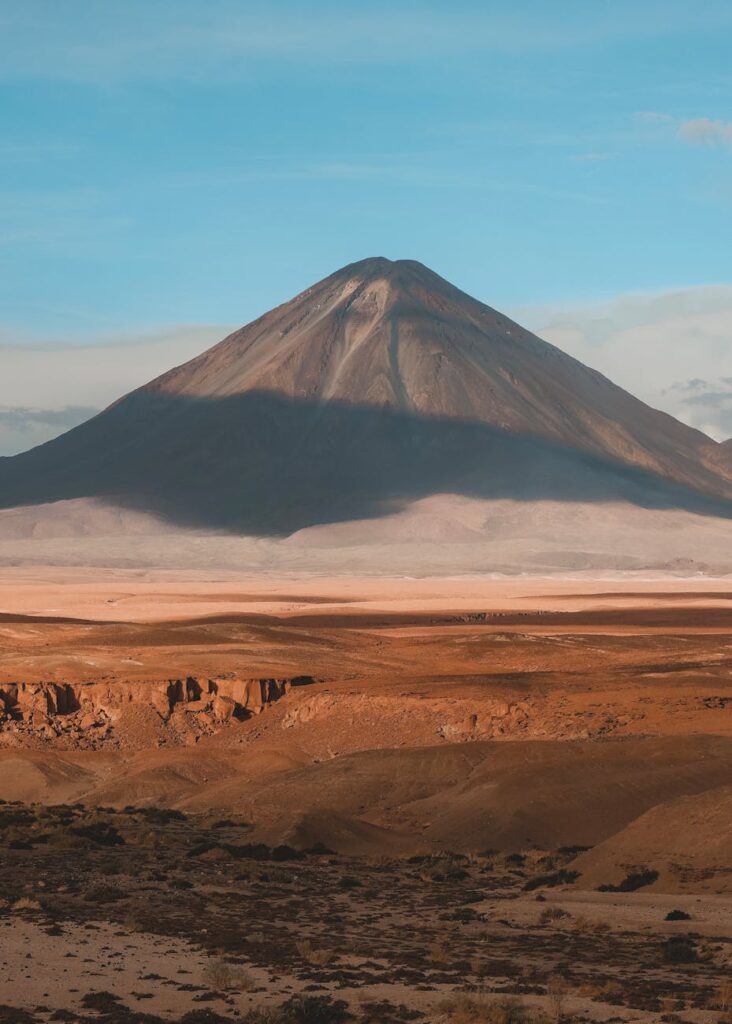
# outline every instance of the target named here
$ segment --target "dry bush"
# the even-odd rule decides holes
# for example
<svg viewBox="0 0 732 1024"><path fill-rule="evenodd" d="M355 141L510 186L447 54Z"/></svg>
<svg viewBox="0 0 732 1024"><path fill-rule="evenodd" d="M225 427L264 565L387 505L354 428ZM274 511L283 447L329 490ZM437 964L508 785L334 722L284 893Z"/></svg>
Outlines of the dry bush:
<svg viewBox="0 0 732 1024"><path fill-rule="evenodd" d="M542 1021L542 1014L536 1015L518 998L507 996L494 1000L458 993L439 1003L438 1010L453 1024L533 1024Z"/></svg>
<svg viewBox="0 0 732 1024"><path fill-rule="evenodd" d="M568 912L558 907L548 907L541 911L539 918L539 924L545 924L557 920L569 918Z"/></svg>
<svg viewBox="0 0 732 1024"><path fill-rule="evenodd" d="M474 957L469 960L469 965L471 970L473 974L478 975L482 974L485 968L485 965L481 959L477 957Z"/></svg>
<svg viewBox="0 0 732 1024"><path fill-rule="evenodd" d="M557 975L549 978L546 985L546 989L549 1005L551 1018L555 1021L561 1021L564 1017L565 1002L569 989L565 979Z"/></svg>
<svg viewBox="0 0 732 1024"><path fill-rule="evenodd" d="M732 979L724 979L720 984L718 989L712 1001L712 1006L722 1011L722 1016L721 1021L725 1024L729 1021L732 1022Z"/></svg>
<svg viewBox="0 0 732 1024"><path fill-rule="evenodd" d="M582 932L594 931L595 933L600 934L611 931L611 926L608 922L601 920L592 920L582 915L578 915L573 922L573 927L575 931Z"/></svg>
<svg viewBox="0 0 732 1024"><path fill-rule="evenodd" d="M599 997L611 1002L620 1002L623 997L623 986L617 981L608 980L600 987L598 993Z"/></svg>
<svg viewBox="0 0 732 1024"><path fill-rule="evenodd" d="M429 961L436 964L447 964L451 962L452 958L449 950L444 942L440 942L438 941L429 948L428 955Z"/></svg>
<svg viewBox="0 0 732 1024"><path fill-rule="evenodd" d="M290 1024L279 1007L262 1007L250 1010L243 1019L246 1024Z"/></svg>
<svg viewBox="0 0 732 1024"><path fill-rule="evenodd" d="M130 932L145 932L145 924L142 918L133 912L130 913L125 915L120 920L121 927Z"/></svg>
<svg viewBox="0 0 732 1024"><path fill-rule="evenodd" d="M12 904L12 911L17 913L28 912L34 912L39 911L43 908L38 900L28 897L21 897Z"/></svg>
<svg viewBox="0 0 732 1024"><path fill-rule="evenodd" d="M209 989L221 992L231 989L247 992L252 991L256 985L250 974L243 969L228 963L222 958L217 958L209 961L204 968L202 975L203 982Z"/></svg>
<svg viewBox="0 0 732 1024"><path fill-rule="evenodd" d="M332 951L322 948L318 948L314 947L309 939L305 938L297 941L295 945L299 956L304 960L314 965L323 967L329 964L335 959L335 955Z"/></svg>
<svg viewBox="0 0 732 1024"><path fill-rule="evenodd" d="M732 979L726 979L720 984L717 996L717 1003L720 1009L725 1010L732 1008Z"/></svg>

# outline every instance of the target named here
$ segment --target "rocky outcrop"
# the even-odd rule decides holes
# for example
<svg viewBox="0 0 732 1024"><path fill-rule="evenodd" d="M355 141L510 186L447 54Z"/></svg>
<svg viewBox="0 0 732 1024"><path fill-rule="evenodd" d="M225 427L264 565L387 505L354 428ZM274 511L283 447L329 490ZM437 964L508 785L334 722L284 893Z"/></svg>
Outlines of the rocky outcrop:
<svg viewBox="0 0 732 1024"><path fill-rule="evenodd" d="M201 680L191 676L172 680L73 684L53 682L17 682L0 684L0 743L10 745L19 740L52 741L61 737L70 740L74 746L93 747L108 743L113 737L116 727L131 716L146 720L148 727L157 733L157 742L188 742L203 734L212 732L233 720L242 720L261 713L265 707L286 695L293 686L303 686L315 681L309 676L289 678L243 678L227 674L218 678Z"/></svg>

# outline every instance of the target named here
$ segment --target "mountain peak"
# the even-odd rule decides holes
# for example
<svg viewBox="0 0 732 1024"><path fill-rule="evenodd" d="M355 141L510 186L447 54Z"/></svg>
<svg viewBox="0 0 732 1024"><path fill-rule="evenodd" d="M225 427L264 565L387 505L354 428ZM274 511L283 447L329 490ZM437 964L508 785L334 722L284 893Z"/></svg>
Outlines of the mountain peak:
<svg viewBox="0 0 732 1024"><path fill-rule="evenodd" d="M427 266L418 261L410 259L402 259L394 260L381 256L373 256L356 261L346 265L335 274L361 273L365 276L381 273L386 274L397 273L401 271L409 271L418 272L425 271L432 273Z"/></svg>
<svg viewBox="0 0 732 1024"><path fill-rule="evenodd" d="M381 280L387 282L395 289L419 288L434 292L442 293L447 292L463 296L466 300L471 298L427 266L419 261L411 259L392 260L385 257L378 256L363 259L347 265L319 283L324 284L330 281L357 280L365 285Z"/></svg>
<svg viewBox="0 0 732 1024"><path fill-rule="evenodd" d="M418 261L376 256L347 265L233 334L199 357L157 379L143 390L189 398L221 399L260 391L299 401L394 409L412 415L470 421L518 434L528 434L615 459L705 488L717 488L709 473L729 475L718 459L712 469L707 451L715 447L709 438L640 402L596 372L542 340L498 312L464 293Z"/></svg>

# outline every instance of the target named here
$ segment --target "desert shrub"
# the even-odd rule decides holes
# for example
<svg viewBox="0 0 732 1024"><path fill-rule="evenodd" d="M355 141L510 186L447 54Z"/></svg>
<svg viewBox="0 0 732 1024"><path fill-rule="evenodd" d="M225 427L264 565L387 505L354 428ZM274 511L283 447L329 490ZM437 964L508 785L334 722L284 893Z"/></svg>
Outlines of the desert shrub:
<svg viewBox="0 0 732 1024"><path fill-rule="evenodd" d="M88 902L97 903L108 903L117 901L123 898L123 893L118 887L103 883L92 887L84 894L84 900Z"/></svg>
<svg viewBox="0 0 732 1024"><path fill-rule="evenodd" d="M81 1004L85 1009L89 1009L101 1014L108 1014L116 1010L120 1003L120 997L107 991L89 992L81 998Z"/></svg>
<svg viewBox="0 0 732 1024"><path fill-rule="evenodd" d="M299 995L292 997L280 1007L283 1024L343 1024L349 1017L347 1004L342 1000L335 1000L327 996Z"/></svg>
<svg viewBox="0 0 732 1024"><path fill-rule="evenodd" d="M148 822L156 824L167 824L173 822L183 822L187 820L187 816L182 812L178 810L154 807L147 807L143 808L124 808L127 813L135 813L140 815L145 818Z"/></svg>
<svg viewBox="0 0 732 1024"><path fill-rule="evenodd" d="M526 859L526 855L514 852L505 856L504 860L507 865L518 866L524 866Z"/></svg>
<svg viewBox="0 0 732 1024"><path fill-rule="evenodd" d="M564 1010L565 1002L569 989L565 979L560 976L553 976L548 979L546 986L546 990L552 1019L556 1021L561 1021L564 1015Z"/></svg>
<svg viewBox="0 0 732 1024"><path fill-rule="evenodd" d="M361 1008L360 1024L403 1024L421 1019L423 1015L420 1011L409 1008L403 1004L394 1004L384 998L383 1000L369 1000L362 1003Z"/></svg>
<svg viewBox="0 0 732 1024"><path fill-rule="evenodd" d="M275 866L269 866L264 870L260 870L258 877L260 882L283 885L290 885L293 881L293 875L286 869Z"/></svg>
<svg viewBox="0 0 732 1024"><path fill-rule="evenodd" d="M235 965L229 964L224 958L217 958L209 961L204 968L202 978L205 985L212 990L221 992L231 989L242 991L250 991L255 987L255 983L247 971Z"/></svg>
<svg viewBox="0 0 732 1024"><path fill-rule="evenodd" d="M568 912L558 907L547 907L541 912L539 919L539 924L545 924L555 920L566 918L570 916Z"/></svg>
<svg viewBox="0 0 732 1024"><path fill-rule="evenodd" d="M601 920L595 920L589 919L583 915L578 915L573 922L573 927L576 932L588 932L592 931L596 933L604 933L611 930L611 926L608 922Z"/></svg>
<svg viewBox="0 0 732 1024"><path fill-rule="evenodd" d="M326 846L323 842L318 841L314 845L303 850L306 855L319 856L331 856L335 855L335 851Z"/></svg>
<svg viewBox="0 0 732 1024"><path fill-rule="evenodd" d="M665 942L663 949L663 956L667 963L675 964L696 962L698 958L696 945L690 937L686 936L673 936Z"/></svg>
<svg viewBox="0 0 732 1024"><path fill-rule="evenodd" d="M289 1024L289 1020L285 1016L280 1007L264 1007L250 1010L242 1019L245 1024ZM185 1017L180 1024L187 1024Z"/></svg>
<svg viewBox="0 0 732 1024"><path fill-rule="evenodd" d="M675 909L666 914L665 919L667 921L691 920L691 915L684 911L679 909Z"/></svg>
<svg viewBox="0 0 732 1024"><path fill-rule="evenodd" d="M0 828L5 828L14 825L31 825L35 820L35 814L29 809L20 805L6 805L0 812Z"/></svg>
<svg viewBox="0 0 732 1024"><path fill-rule="evenodd" d="M520 999L508 996L492 1001L482 998L477 998L466 994L458 993L441 1002L438 1006L438 1010L454 1024L527 1024L535 1018Z"/></svg>
<svg viewBox="0 0 732 1024"><path fill-rule="evenodd" d="M348 1007L342 999L332 999L330 995L293 995L279 1007L261 1007L251 1011L242 1019L245 1024L340 1024L349 1019ZM180 1024L188 1024L184 1017ZM190 1024L198 1024L193 1020Z"/></svg>
<svg viewBox="0 0 732 1024"><path fill-rule="evenodd" d="M443 919L455 921L466 924L481 920L480 914L471 907L468 906L459 908L450 914L444 916Z"/></svg>
<svg viewBox="0 0 732 1024"><path fill-rule="evenodd" d="M732 1010L732 979L724 979L721 983L715 996L714 1001L714 1005L723 1011Z"/></svg>
<svg viewBox="0 0 732 1024"><path fill-rule="evenodd" d="M17 913L30 912L36 912L42 909L41 903L37 900L29 897L21 897L12 904L12 911Z"/></svg>
<svg viewBox="0 0 732 1024"><path fill-rule="evenodd" d="M72 826L69 831L74 835L88 840L95 845L108 847L124 845L125 841L118 831L117 828L110 823L103 821L94 821L88 824L77 826Z"/></svg>
<svg viewBox="0 0 732 1024"><path fill-rule="evenodd" d="M618 885L606 884L598 887L598 891L605 892L632 892L652 884L659 878L657 870L646 868L641 869L641 870L629 873Z"/></svg>
<svg viewBox="0 0 732 1024"><path fill-rule="evenodd" d="M299 957L316 966L327 966L335 958L333 953L329 950L321 948L316 948L308 938L298 940L295 944Z"/></svg>
<svg viewBox="0 0 732 1024"><path fill-rule="evenodd" d="M444 942L435 942L430 948L428 954L428 958L432 963L445 965L449 963L453 960L449 950Z"/></svg>
<svg viewBox="0 0 732 1024"><path fill-rule="evenodd" d="M51 849L66 850L88 850L92 849L94 845L90 839L84 837L65 827L60 827L53 829L45 834L45 842Z"/></svg>
<svg viewBox="0 0 732 1024"><path fill-rule="evenodd" d="M602 984L589 982L585 982L577 986L575 990L577 995L587 998L594 999L601 999L606 1002L613 1003L622 1003L623 990L621 985L615 981L607 981Z"/></svg>
<svg viewBox="0 0 732 1024"><path fill-rule="evenodd" d="M261 843L245 843L247 844L231 845L227 844L222 846L236 859L243 859L259 861L272 861L276 862L299 861L305 859L305 853L286 845L281 845L273 848Z"/></svg>
<svg viewBox="0 0 732 1024"><path fill-rule="evenodd" d="M534 877L526 882L523 887L524 891L532 891L541 887L554 887L565 884L569 884L577 880L580 876L580 872L561 869L559 871Z"/></svg>
<svg viewBox="0 0 732 1024"><path fill-rule="evenodd" d="M339 887L343 889L350 889L362 887L363 884L361 880L354 876L344 875L339 879Z"/></svg>

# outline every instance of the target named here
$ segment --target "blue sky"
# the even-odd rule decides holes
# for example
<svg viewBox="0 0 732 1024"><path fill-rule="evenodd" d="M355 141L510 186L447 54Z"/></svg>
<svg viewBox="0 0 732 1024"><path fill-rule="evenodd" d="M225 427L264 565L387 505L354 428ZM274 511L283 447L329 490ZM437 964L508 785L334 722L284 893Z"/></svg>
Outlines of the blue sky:
<svg viewBox="0 0 732 1024"><path fill-rule="evenodd" d="M180 0L3 0L0 10L0 254L0 324L4 330L83 335L171 322L237 322L246 320L346 262L373 254L419 259L496 306L581 300L626 291L727 281L732 217L732 106L732 4L724 3L626 0L354 4Z"/></svg>
<svg viewBox="0 0 732 1024"><path fill-rule="evenodd" d="M508 311L530 307L566 310L631 292L652 293L729 283L732 228L732 4L727 0L543 0L363 3L279 0L1 0L0 10L0 346L37 346L51 339L76 345L141 338L175 325L224 327L244 323L345 263L369 255L418 258L485 302ZM0 384L0 405L12 402Z"/></svg>

